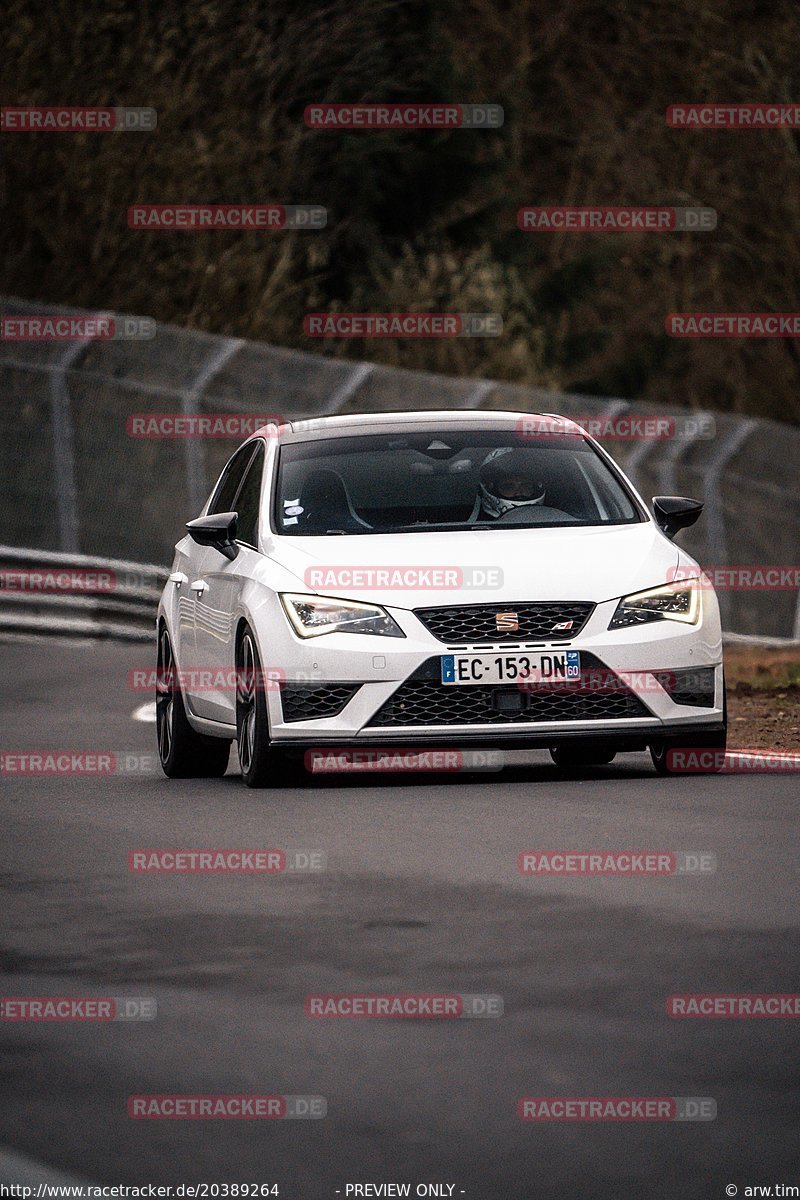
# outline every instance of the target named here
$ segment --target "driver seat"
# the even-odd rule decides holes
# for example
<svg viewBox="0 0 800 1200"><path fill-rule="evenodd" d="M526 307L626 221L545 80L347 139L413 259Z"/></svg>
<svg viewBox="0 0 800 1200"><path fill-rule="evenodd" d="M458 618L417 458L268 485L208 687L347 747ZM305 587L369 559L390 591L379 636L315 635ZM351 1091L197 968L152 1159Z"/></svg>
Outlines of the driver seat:
<svg viewBox="0 0 800 1200"><path fill-rule="evenodd" d="M329 469L319 469L308 475L301 489L299 503L303 511L299 521L308 531L312 528L315 533L325 534L329 529L340 529L346 532L358 532L364 527L353 514L344 482L335 470Z"/></svg>

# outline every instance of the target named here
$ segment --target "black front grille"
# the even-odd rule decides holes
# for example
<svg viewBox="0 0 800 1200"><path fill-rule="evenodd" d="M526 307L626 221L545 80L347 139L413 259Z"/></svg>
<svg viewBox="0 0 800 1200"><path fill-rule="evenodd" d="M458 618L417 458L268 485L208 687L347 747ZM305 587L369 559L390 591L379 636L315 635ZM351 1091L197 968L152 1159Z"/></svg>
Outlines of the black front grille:
<svg viewBox="0 0 800 1200"><path fill-rule="evenodd" d="M571 640L582 630L594 608L593 602L498 602L494 604L415 609L415 615L437 639L449 643L500 642L534 640ZM515 624L509 617L512 613L518 628L498 629L498 613L506 616L505 624Z"/></svg>
<svg viewBox="0 0 800 1200"><path fill-rule="evenodd" d="M321 684L289 681L281 688L281 697L284 721L291 722L338 715L362 685L339 683Z"/></svg>
<svg viewBox="0 0 800 1200"><path fill-rule="evenodd" d="M652 716L640 699L622 681L593 655L583 652L581 656L581 678L560 683L529 685L519 688L506 685L469 686L443 685L440 680L440 658L430 658L407 679L368 722L369 726L440 726L482 724L504 725L526 722L609 720Z"/></svg>
<svg viewBox="0 0 800 1200"><path fill-rule="evenodd" d="M715 669L711 667L703 667L654 672L655 677L670 695L673 702L682 705L700 707L713 707L715 699Z"/></svg>

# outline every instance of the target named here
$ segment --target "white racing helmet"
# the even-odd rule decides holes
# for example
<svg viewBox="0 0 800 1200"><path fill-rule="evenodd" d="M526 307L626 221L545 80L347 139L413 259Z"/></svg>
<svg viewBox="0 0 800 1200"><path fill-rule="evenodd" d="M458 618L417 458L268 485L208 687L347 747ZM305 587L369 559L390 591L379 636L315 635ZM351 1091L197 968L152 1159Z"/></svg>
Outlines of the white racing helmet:
<svg viewBox="0 0 800 1200"><path fill-rule="evenodd" d="M531 472L530 461L526 452L509 448L496 448L485 458L480 471L480 493L483 506L493 517L499 517L511 509L529 505L543 504L545 496L545 484Z"/></svg>

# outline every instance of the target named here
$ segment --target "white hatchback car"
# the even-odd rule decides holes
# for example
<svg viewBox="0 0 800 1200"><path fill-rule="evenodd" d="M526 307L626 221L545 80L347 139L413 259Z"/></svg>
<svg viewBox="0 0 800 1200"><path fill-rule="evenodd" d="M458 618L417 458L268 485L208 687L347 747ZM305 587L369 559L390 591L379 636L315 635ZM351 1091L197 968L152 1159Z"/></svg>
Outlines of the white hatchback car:
<svg viewBox="0 0 800 1200"><path fill-rule="evenodd" d="M294 759L332 748L547 748L562 769L610 762L617 752L649 749L658 772L676 771L675 747L702 747L725 752L726 722L720 619L716 596L697 564L670 539L700 515L702 503L679 497L655 497L653 515L609 455L578 426L563 418L504 412L440 411L333 417L263 427L232 455L199 518L188 523L159 606L157 722L160 760L167 776L222 776L232 740L237 739L242 776L250 787L282 782Z"/></svg>

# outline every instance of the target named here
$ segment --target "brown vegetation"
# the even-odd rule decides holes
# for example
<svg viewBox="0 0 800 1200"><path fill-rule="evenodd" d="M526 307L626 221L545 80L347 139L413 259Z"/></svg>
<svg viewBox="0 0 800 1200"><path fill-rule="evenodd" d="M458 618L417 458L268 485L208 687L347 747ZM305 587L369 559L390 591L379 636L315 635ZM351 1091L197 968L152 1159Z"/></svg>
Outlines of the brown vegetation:
<svg viewBox="0 0 800 1200"><path fill-rule="evenodd" d="M150 134L3 134L0 171L7 207L0 229L4 291L31 298L150 314L161 320L298 347L422 368L800 420L799 349L794 341L674 341L662 332L669 311L797 310L800 131L689 132L666 127L668 104L693 100L785 101L800 98L798 10L791 0L762 5L754 0L567 0L552 6L537 0L338 0L310 7L281 0L207 0L198 4L10 0L5 11L3 104L143 104L159 110L158 132ZM321 100L440 99L501 102L506 123L499 132L330 134L304 128L304 105ZM317 343L303 337L302 314L327 309L501 311L505 336L495 340ZM321 233L142 233L126 228L126 210L132 202L267 201L325 204L330 226ZM522 234L514 222L520 205L560 203L710 205L720 214L717 231L703 234Z"/></svg>

